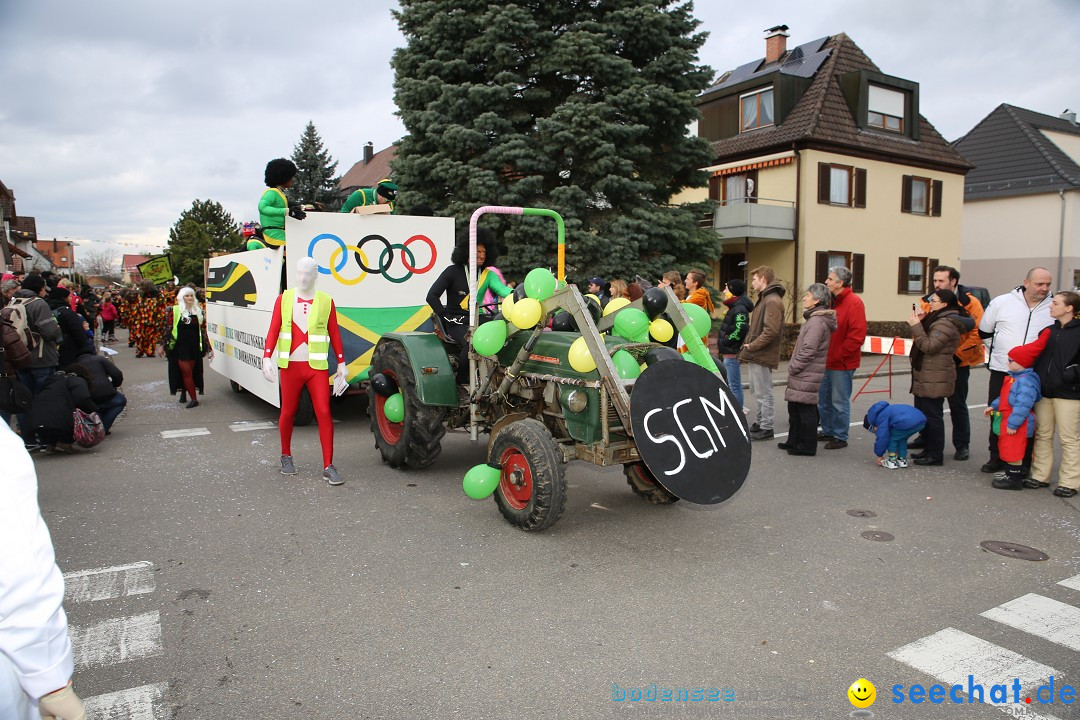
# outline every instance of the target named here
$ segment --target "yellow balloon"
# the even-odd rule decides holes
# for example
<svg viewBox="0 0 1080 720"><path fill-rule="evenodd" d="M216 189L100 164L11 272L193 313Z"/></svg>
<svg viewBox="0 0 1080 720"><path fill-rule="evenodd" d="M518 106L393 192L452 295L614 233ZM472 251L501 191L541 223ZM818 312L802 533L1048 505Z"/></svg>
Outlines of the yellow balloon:
<svg viewBox="0 0 1080 720"><path fill-rule="evenodd" d="M662 318L656 318L650 323L649 330L651 336L657 341L663 343L669 341L674 335L674 328L668 321Z"/></svg>
<svg viewBox="0 0 1080 720"><path fill-rule="evenodd" d="M630 300L626 298L616 298L609 301L607 305L604 309L603 314L605 316L614 312L630 304Z"/></svg>
<svg viewBox="0 0 1080 720"><path fill-rule="evenodd" d="M508 294L502 301L501 306L501 311L504 319L510 320L512 317L512 313L514 305L514 298L512 294Z"/></svg>
<svg viewBox="0 0 1080 720"><path fill-rule="evenodd" d="M599 297L597 295L590 293L584 295L584 298L592 298L597 301L598 304L600 301Z"/></svg>
<svg viewBox="0 0 1080 720"><path fill-rule="evenodd" d="M568 352L568 359L572 368L578 372L587 373L596 369L596 365L591 353L583 337L579 337L571 345Z"/></svg>
<svg viewBox="0 0 1080 720"><path fill-rule="evenodd" d="M535 327L540 320L542 313L542 308L541 303L537 300L532 298L526 297L514 303L511 316L511 320L519 329L529 329Z"/></svg>

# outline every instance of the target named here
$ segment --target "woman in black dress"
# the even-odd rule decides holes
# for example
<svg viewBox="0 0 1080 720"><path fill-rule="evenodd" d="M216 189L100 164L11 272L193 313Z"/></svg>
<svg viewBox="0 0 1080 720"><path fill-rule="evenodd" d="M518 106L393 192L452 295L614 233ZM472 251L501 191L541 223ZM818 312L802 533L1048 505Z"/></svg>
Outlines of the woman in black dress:
<svg viewBox="0 0 1080 720"><path fill-rule="evenodd" d="M208 356L212 361L213 353L207 333L201 308L192 289L185 286L178 292L176 304L167 315L161 332L162 344L158 346L158 355L168 355L170 394L180 393L179 402L186 403L187 409L199 406L198 393L203 391L203 357Z"/></svg>

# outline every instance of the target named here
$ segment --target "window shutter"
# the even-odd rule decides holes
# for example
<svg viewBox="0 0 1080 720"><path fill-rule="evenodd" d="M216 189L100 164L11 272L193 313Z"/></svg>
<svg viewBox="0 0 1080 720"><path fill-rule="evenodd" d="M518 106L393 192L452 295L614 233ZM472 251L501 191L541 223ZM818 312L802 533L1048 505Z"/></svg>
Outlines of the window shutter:
<svg viewBox="0 0 1080 720"><path fill-rule="evenodd" d="M709 179L709 200L720 201L722 200L721 190L722 182L723 178L721 176L711 176Z"/></svg>
<svg viewBox="0 0 1080 720"><path fill-rule="evenodd" d="M820 251L816 252L815 275L814 283L824 283L828 276L829 269L828 266L828 252Z"/></svg>
<svg viewBox="0 0 1080 720"><path fill-rule="evenodd" d="M939 259L935 258L928 258L927 266L924 275L924 296L932 293L934 289L933 282L933 271L940 263Z"/></svg>
<svg viewBox="0 0 1080 720"><path fill-rule="evenodd" d="M943 183L940 179L932 181L931 198L931 215L937 217L941 217L941 210Z"/></svg>
<svg viewBox="0 0 1080 720"><path fill-rule="evenodd" d="M904 175L902 179L902 193L901 212L906 213L911 213L912 186L912 176L908 175Z"/></svg>
<svg viewBox="0 0 1080 720"><path fill-rule="evenodd" d="M852 256L852 271L853 275L852 282L852 290L856 293L862 293L864 288L864 276L865 254L855 253Z"/></svg>
<svg viewBox="0 0 1080 720"><path fill-rule="evenodd" d="M818 186L818 202L821 204L829 204L830 200L830 166L825 163L819 163Z"/></svg>
<svg viewBox="0 0 1080 720"><path fill-rule="evenodd" d="M906 257L899 257L898 281L897 292L900 294L907 294L907 276L909 269L909 259Z"/></svg>
<svg viewBox="0 0 1080 720"><path fill-rule="evenodd" d="M867 170L860 168L855 168L855 175L854 206L857 208L866 208L866 192Z"/></svg>

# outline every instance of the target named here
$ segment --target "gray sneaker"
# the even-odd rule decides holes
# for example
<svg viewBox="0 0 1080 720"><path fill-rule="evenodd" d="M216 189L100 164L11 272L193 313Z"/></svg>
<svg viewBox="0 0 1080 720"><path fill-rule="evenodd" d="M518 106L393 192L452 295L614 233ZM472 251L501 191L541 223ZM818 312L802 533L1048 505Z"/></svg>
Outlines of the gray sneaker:
<svg viewBox="0 0 1080 720"><path fill-rule="evenodd" d="M297 471L294 465L293 459L291 455L281 455L280 458L281 470L281 474L286 475L296 475Z"/></svg>
<svg viewBox="0 0 1080 720"><path fill-rule="evenodd" d="M329 485L334 486L343 484L343 480L333 464L332 464L324 468L323 475L324 479L326 479Z"/></svg>

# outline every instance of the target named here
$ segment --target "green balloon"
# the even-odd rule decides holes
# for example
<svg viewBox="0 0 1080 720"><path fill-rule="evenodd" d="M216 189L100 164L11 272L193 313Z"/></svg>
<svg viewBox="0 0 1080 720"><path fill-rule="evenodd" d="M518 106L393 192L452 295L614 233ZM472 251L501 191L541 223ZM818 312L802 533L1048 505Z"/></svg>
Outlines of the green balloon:
<svg viewBox="0 0 1080 720"><path fill-rule="evenodd" d="M553 274L545 268L535 268L527 274L524 282L525 290L527 296L542 302L551 297L556 288L556 280Z"/></svg>
<svg viewBox="0 0 1080 720"><path fill-rule="evenodd" d="M463 479L463 489L467 496L473 499L480 500L487 498L495 491L499 484L501 473L500 468L494 468L486 464L479 464L469 469Z"/></svg>
<svg viewBox="0 0 1080 720"><path fill-rule="evenodd" d="M403 421L404 417L404 405L403 396L398 392L388 397L383 406L383 413L389 422L399 423Z"/></svg>
<svg viewBox="0 0 1080 720"><path fill-rule="evenodd" d="M647 336L649 325L648 315L642 310L635 308L625 308L617 312L613 325L614 334L636 342L643 333Z"/></svg>
<svg viewBox="0 0 1080 720"><path fill-rule="evenodd" d="M506 341L508 332L505 320L499 319L481 324L474 333L472 339L473 348L481 355L488 357L493 356L501 350Z"/></svg>
<svg viewBox="0 0 1080 720"><path fill-rule="evenodd" d="M707 338L711 329L711 318L708 312L704 308L692 303L682 303L682 307L689 319L694 330L700 338Z"/></svg>
<svg viewBox="0 0 1080 720"><path fill-rule="evenodd" d="M620 378L625 379L635 379L640 376L641 371L639 363L631 354L624 350L618 350L612 357L612 361Z"/></svg>

